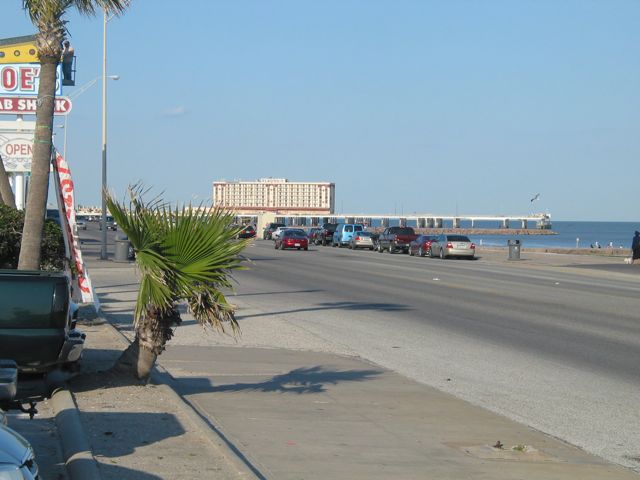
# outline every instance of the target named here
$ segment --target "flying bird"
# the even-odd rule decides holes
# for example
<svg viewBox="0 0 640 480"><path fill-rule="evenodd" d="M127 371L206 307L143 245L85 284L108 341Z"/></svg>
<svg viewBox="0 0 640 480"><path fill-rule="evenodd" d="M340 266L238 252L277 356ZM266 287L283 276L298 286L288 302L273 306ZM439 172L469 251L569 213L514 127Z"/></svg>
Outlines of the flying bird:
<svg viewBox="0 0 640 480"><path fill-rule="evenodd" d="M531 203L539 199L540 197L540 193L537 193L530 201Z"/></svg>

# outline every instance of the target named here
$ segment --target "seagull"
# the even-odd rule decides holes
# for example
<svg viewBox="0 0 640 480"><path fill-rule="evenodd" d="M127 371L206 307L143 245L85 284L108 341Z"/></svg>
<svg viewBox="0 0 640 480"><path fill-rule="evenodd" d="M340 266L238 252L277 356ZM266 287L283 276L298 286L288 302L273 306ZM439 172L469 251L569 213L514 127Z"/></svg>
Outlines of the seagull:
<svg viewBox="0 0 640 480"><path fill-rule="evenodd" d="M537 193L530 201L531 203L540 198L540 193Z"/></svg>

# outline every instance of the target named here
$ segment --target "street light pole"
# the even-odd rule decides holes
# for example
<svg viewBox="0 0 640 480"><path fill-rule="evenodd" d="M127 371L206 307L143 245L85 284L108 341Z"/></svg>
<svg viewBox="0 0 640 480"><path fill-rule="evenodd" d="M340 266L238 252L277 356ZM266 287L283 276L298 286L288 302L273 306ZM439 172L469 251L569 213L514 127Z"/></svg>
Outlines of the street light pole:
<svg viewBox="0 0 640 480"><path fill-rule="evenodd" d="M107 22L108 22L106 8L103 11L103 57L102 100L102 184L101 197L102 201L101 222L101 250L100 259L105 261L108 257L107 252L106 206L107 170Z"/></svg>

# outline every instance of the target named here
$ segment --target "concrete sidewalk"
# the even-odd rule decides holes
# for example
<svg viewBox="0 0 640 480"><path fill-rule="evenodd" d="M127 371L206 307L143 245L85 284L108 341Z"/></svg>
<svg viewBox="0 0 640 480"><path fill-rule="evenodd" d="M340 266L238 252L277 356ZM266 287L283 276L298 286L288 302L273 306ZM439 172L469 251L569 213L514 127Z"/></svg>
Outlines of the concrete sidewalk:
<svg viewBox="0 0 640 480"><path fill-rule="evenodd" d="M82 422L103 479L257 478L300 479L414 478L533 479L636 479L637 475L531 429L355 357L280 348L250 348L241 346L189 345L172 343L159 360L159 374L155 377L167 385L140 385L97 372L71 384ZM89 336L84 366L93 373L103 370L113 363L126 344L112 325L131 338L131 314L138 284L132 265L88 260L90 272L108 324L86 313L83 328ZM499 441L503 448L492 447Z"/></svg>

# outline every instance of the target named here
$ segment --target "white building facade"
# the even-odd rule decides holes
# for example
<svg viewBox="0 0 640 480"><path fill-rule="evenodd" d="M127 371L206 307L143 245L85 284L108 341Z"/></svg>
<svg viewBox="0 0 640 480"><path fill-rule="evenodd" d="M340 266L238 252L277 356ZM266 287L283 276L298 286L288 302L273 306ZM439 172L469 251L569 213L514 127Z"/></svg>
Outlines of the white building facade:
<svg viewBox="0 0 640 480"><path fill-rule="evenodd" d="M286 179L264 178L255 181L213 181L213 205L231 209L240 214L257 214L261 212L287 213L294 214L307 214L315 216L333 214L335 207L335 184L327 182L291 182Z"/></svg>

